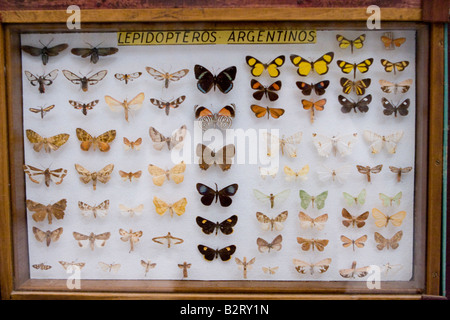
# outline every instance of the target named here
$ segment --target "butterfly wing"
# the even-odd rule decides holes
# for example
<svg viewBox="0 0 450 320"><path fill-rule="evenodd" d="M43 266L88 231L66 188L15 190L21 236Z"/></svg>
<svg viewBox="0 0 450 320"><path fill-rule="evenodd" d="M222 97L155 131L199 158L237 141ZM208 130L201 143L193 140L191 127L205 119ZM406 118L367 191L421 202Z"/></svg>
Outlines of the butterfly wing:
<svg viewBox="0 0 450 320"><path fill-rule="evenodd" d="M201 200L202 204L206 205L207 206L211 205L214 200L216 197L216 190L213 189L201 183L197 183L196 188L198 192L202 195Z"/></svg>
<svg viewBox="0 0 450 320"><path fill-rule="evenodd" d="M226 207L230 206L232 202L231 196L234 196L238 189L238 184L232 184L218 191L218 196L221 206Z"/></svg>
<svg viewBox="0 0 450 320"><path fill-rule="evenodd" d="M215 81L214 75L208 70L204 67L200 65L195 65L194 69L195 77L198 81L197 83L197 87L201 92L205 94L209 92L214 85Z"/></svg>
<svg viewBox="0 0 450 320"><path fill-rule="evenodd" d="M313 67L314 65L314 69L319 75L323 75L327 73L329 69L328 66L332 61L334 57L334 53L332 52L328 52L314 62Z"/></svg>
<svg viewBox="0 0 450 320"><path fill-rule="evenodd" d="M184 173L186 168L186 164L182 161L182 162L176 165L172 168L170 169L168 173L168 177L177 184L183 182L184 178Z"/></svg>
<svg viewBox="0 0 450 320"><path fill-rule="evenodd" d="M157 186L162 186L166 179L167 178L167 174L166 170L163 169L152 164L150 164L149 163L148 170L151 176L152 174L152 179L153 183Z"/></svg>
<svg viewBox="0 0 450 320"><path fill-rule="evenodd" d="M216 82L215 80L218 89L223 93L228 93L233 87L233 82L235 78L237 72L237 68L235 66L231 66L219 73L216 77Z"/></svg>

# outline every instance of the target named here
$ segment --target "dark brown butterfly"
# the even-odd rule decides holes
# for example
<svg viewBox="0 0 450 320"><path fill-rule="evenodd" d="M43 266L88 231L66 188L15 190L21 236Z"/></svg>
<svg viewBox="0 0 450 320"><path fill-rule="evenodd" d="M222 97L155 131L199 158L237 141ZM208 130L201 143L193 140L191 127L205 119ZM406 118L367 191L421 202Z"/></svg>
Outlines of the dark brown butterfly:
<svg viewBox="0 0 450 320"><path fill-rule="evenodd" d="M233 184L226 187L218 191L217 183L215 190L201 183L197 183L196 187L198 191L202 196L200 201L206 206L210 206L215 199L216 204L218 199L222 207L226 207L230 206L232 202L231 196L234 196L238 189L238 184Z"/></svg>
<svg viewBox="0 0 450 320"><path fill-rule="evenodd" d="M168 117L171 108L178 108L181 103L183 103L186 97L186 96L183 95L172 101L165 101L152 98L150 100L151 103L156 106L160 109L165 109L165 112Z"/></svg>
<svg viewBox="0 0 450 320"><path fill-rule="evenodd" d="M282 83L281 81L277 81L268 86L266 86L262 85L259 81L252 79L251 82L251 88L257 91L253 93L253 97L257 100L261 100L263 96L264 96L270 100L270 101L274 101L278 99L279 97L276 91L278 91L281 89Z"/></svg>
<svg viewBox="0 0 450 320"><path fill-rule="evenodd" d="M43 108L45 107L33 108L29 108L29 112L30 111L34 113L39 113L41 117L42 120L44 116L44 115L55 107L55 105L52 105L48 107Z"/></svg>
<svg viewBox="0 0 450 320"><path fill-rule="evenodd" d="M342 105L341 110L342 113L349 113L353 108L353 110L356 114L358 109L360 113L364 113L368 112L369 108L368 106L372 100L372 98L371 94L369 94L364 97L356 102L351 100L352 99L348 99L341 95L338 96L338 100L341 105Z"/></svg>
<svg viewBox="0 0 450 320"><path fill-rule="evenodd" d="M138 78L142 75L142 72L134 72L136 73L127 74L123 74L117 73L114 75L116 79L120 81L124 81L126 85L127 83L128 85L128 81L132 81Z"/></svg>
<svg viewBox="0 0 450 320"><path fill-rule="evenodd" d="M394 114L395 118L396 117L398 112L401 116L405 116L409 113L408 109L410 105L410 99L405 100L401 103L399 105L395 106L385 98L383 96L382 101L382 105L384 109L383 114L387 116Z"/></svg>
<svg viewBox="0 0 450 320"><path fill-rule="evenodd" d="M46 45L42 44L42 43L43 42L39 41L43 46L43 48L39 48L27 45L21 46L21 49L25 52L33 56L41 56L42 61L45 66L48 62L50 56L54 56L58 55L61 51L65 50L68 46L68 44L60 44L52 47L48 47L53 40L53 39Z"/></svg>
<svg viewBox="0 0 450 320"><path fill-rule="evenodd" d="M90 102L86 104L81 102L70 100L69 101L69 102L75 109L80 110L81 110L84 115L87 115L87 111L90 110L92 110L95 105L99 102L99 100L95 100Z"/></svg>
<svg viewBox="0 0 450 320"><path fill-rule="evenodd" d="M201 253L206 260L211 261L218 258L219 256L222 261L228 261L234 253L236 250L236 246L232 245L225 247L221 249L217 249L215 250L209 247L200 244L198 247L199 252Z"/></svg>
<svg viewBox="0 0 450 320"><path fill-rule="evenodd" d="M84 92L88 91L88 85L95 85L105 77L107 73L107 70L102 70L96 73L90 77L88 78L85 76L81 77L67 70L64 70L62 71L65 77L74 84L79 85L80 83L81 87L81 88Z"/></svg>
<svg viewBox="0 0 450 320"><path fill-rule="evenodd" d="M99 57L102 56L106 56L114 54L118 52L118 48L112 47L104 47L100 48L91 46L91 48L73 48L71 51L72 54L85 58L90 56L90 62L95 64L99 61Z"/></svg>
<svg viewBox="0 0 450 320"><path fill-rule="evenodd" d="M301 90L303 95L307 95L307 96L311 95L311 94L314 89L314 92L318 95L323 95L325 92L330 83L330 81L326 80L313 84L314 83L309 84L301 81L297 81L296 83L297 87Z"/></svg>
<svg viewBox="0 0 450 320"><path fill-rule="evenodd" d="M197 88L203 93L208 93L213 87L215 91L216 86L221 92L225 94L229 92L233 87L233 82L236 76L237 68L234 66L229 67L222 71L218 74L214 75L208 70L204 67L200 65L195 65L194 69L195 77L198 80L197 84Z"/></svg>
<svg viewBox="0 0 450 320"><path fill-rule="evenodd" d="M39 85L38 89L40 93L45 93L45 86L47 86L51 85L56 78L58 74L58 69L56 69L45 75L37 76L33 75L32 73L28 71L24 71L25 74L27 78L30 82L32 86L36 86L37 84Z"/></svg>
<svg viewBox="0 0 450 320"><path fill-rule="evenodd" d="M234 215L219 223L220 222L215 223L205 218L198 216L196 217L196 221L198 225L202 230L205 234L212 234L214 231L217 236L219 229L223 234L227 235L231 234L233 232L233 228L236 224L238 220L238 216Z"/></svg>
<svg viewBox="0 0 450 320"><path fill-rule="evenodd" d="M207 170L210 166L214 165L218 165L223 171L229 170L232 164L232 160L235 155L235 145L231 144L226 145L217 151L212 150L204 144L198 144L196 150L196 155L200 158L199 167L203 170Z"/></svg>
<svg viewBox="0 0 450 320"><path fill-rule="evenodd" d="M383 165L382 166L381 164L374 167L366 166L356 165L358 172L362 173L360 174L365 174L367 177L368 182L371 182L371 173L374 174L381 172Z"/></svg>

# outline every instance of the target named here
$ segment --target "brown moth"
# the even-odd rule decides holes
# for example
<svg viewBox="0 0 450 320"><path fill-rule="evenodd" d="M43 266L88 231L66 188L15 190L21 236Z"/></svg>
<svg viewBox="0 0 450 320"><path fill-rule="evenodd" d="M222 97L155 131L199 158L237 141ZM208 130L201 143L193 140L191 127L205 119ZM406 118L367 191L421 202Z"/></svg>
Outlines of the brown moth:
<svg viewBox="0 0 450 320"><path fill-rule="evenodd" d="M196 155L200 158L199 165L200 169L205 170L214 165L217 165L222 171L226 171L230 169L232 164L232 160L235 155L235 144L230 144L223 146L220 150L214 151L207 146L203 144L198 144L196 150Z"/></svg>
<svg viewBox="0 0 450 320"><path fill-rule="evenodd" d="M107 215L109 207L109 200L106 200L101 203L97 205L92 206L81 201L78 201L78 206L80 210L82 215L87 217L92 215L95 218L99 217L103 217Z"/></svg>
<svg viewBox="0 0 450 320"><path fill-rule="evenodd" d="M139 242L140 238L143 234L143 233L144 232L140 231L133 232L131 228L129 231L127 231L123 229L119 229L119 233L122 237L120 239L125 242L130 242L130 252L134 251L134 244L138 242Z"/></svg>
<svg viewBox="0 0 450 320"><path fill-rule="evenodd" d="M52 268L52 266L44 264L45 263L41 263L39 264L33 264L32 267L38 270L48 270Z"/></svg>
<svg viewBox="0 0 450 320"><path fill-rule="evenodd" d="M317 239L311 238L313 239L308 239L300 237L297 237L297 242L300 244L303 251L307 251L311 249L314 251L314 246L318 251L322 252L329 242L329 240L325 239Z"/></svg>
<svg viewBox="0 0 450 320"><path fill-rule="evenodd" d="M82 86L81 87L82 91L87 92L89 87L89 85L95 85L105 77L107 73L107 70L102 70L96 73L88 78L87 76L79 76L68 70L62 70L63 73L66 78L74 84Z"/></svg>
<svg viewBox="0 0 450 320"><path fill-rule="evenodd" d="M343 235L342 234L340 238L343 243L342 242L342 246L345 248L351 246L352 246L354 252L355 250L355 246L359 248L363 248L365 246L365 242L367 239L368 238L367 235L364 235L356 239L351 239Z"/></svg>
<svg viewBox="0 0 450 320"><path fill-rule="evenodd" d="M54 242L58 240L63 232L63 228L61 227L52 231L48 230L47 231L43 231L37 227L33 227L32 230L34 234L36 239L40 242L46 242L47 247L50 246L51 242Z"/></svg>
<svg viewBox="0 0 450 320"><path fill-rule="evenodd" d="M110 143L115 139L116 135L116 130L110 130L96 137L94 137L87 132L83 129L77 127L76 133L78 140L81 141L80 148L84 151L88 151L92 145L94 152L98 148L102 152L106 152L110 150Z"/></svg>
<svg viewBox="0 0 450 320"><path fill-rule="evenodd" d="M148 275L147 274L150 270L151 269L156 268L154 267L158 264L154 263L151 263L151 262L148 258L147 261L143 260L140 261L141 267L142 265L145 269L145 273L144 276Z"/></svg>
<svg viewBox="0 0 450 320"><path fill-rule="evenodd" d="M188 74L189 70L187 69L182 69L173 73L163 72L157 70L151 67L146 67L146 71L155 79L159 81L164 81L164 88L168 88L170 81L178 81L182 78Z"/></svg>
<svg viewBox="0 0 450 320"><path fill-rule="evenodd" d="M250 260L247 263L247 258L245 257L244 256L242 262L239 258L235 257L235 261L240 269L243 270L243 275L244 279L247 279L247 271L248 271L252 268L252 264L254 263L256 258L255 257Z"/></svg>
<svg viewBox="0 0 450 320"><path fill-rule="evenodd" d="M83 183L87 184L88 183L92 180L93 184L93 189L96 190L97 181L98 181L105 184L106 183L110 180L111 176L111 174L114 168L114 164L109 164L99 171L95 172L91 172L86 169L80 165L79 164L75 164L75 168L77 172L81 175L80 179Z"/></svg>
<svg viewBox="0 0 450 320"><path fill-rule="evenodd" d="M102 270L106 272L110 272L117 273L121 266L120 264L113 264L115 263L108 264L104 262L98 262L98 264Z"/></svg>
<svg viewBox="0 0 450 320"><path fill-rule="evenodd" d="M345 227L349 227L350 226L360 228L364 226L366 222L365 221L369 216L369 211L367 211L363 213L358 216L354 216L350 214L347 210L348 209L343 208L342 211L342 216L344 219L342 222Z"/></svg>
<svg viewBox="0 0 450 320"><path fill-rule="evenodd" d="M280 251L282 247L282 243L281 245L282 239L282 235L280 234L272 240L273 241L269 243L269 242L261 238L257 238L258 251L262 253L266 252L270 252L270 250Z"/></svg>
<svg viewBox="0 0 450 320"><path fill-rule="evenodd" d="M153 241L160 244L167 245L168 249L169 248L173 245L175 245L180 244L184 242L184 240L180 238L174 237L168 231L168 234L164 236L156 237L152 238L152 242Z"/></svg>
<svg viewBox="0 0 450 320"><path fill-rule="evenodd" d="M42 148L44 148L45 152L50 153L51 151L55 151L59 149L63 145L66 143L70 136L69 134L64 133L60 134L50 137L46 138L41 136L32 130L27 128L26 135L28 139L33 145L33 149L37 152L41 151Z"/></svg>
<svg viewBox="0 0 450 320"><path fill-rule="evenodd" d="M374 167L366 166L356 165L358 172L362 173L360 174L365 174L367 177L367 181L370 182L371 182L371 174L376 174L380 172L381 172L383 165L382 166L381 164Z"/></svg>
<svg viewBox="0 0 450 320"><path fill-rule="evenodd" d="M141 145L142 143L142 139L141 137L137 139L134 141L130 141L128 138L124 137L123 138L124 147L125 151L132 150L136 150L136 151L140 150Z"/></svg>
<svg viewBox="0 0 450 320"><path fill-rule="evenodd" d="M78 245L82 248L90 247L93 251L95 246L101 248L105 246L106 242L110 237L110 232L106 232L101 234L94 234L92 231L89 235L85 235L77 232L73 232L73 237L78 241Z"/></svg>
<svg viewBox="0 0 450 320"><path fill-rule="evenodd" d="M64 211L67 205L67 200L63 199L53 204L44 205L40 203L27 199L26 203L28 210L32 211L34 212L32 216L33 220L37 222L43 221L47 217L49 224L52 224L53 217L59 220L64 218L65 213Z"/></svg>
<svg viewBox="0 0 450 320"><path fill-rule="evenodd" d="M155 150L161 151L166 144L169 150L173 149L173 148L178 150L182 148L184 144L184 139L186 135L187 129L186 125L182 125L179 129L175 130L171 136L167 137L162 134L157 130L153 127L149 127L149 133L150 137L153 142L153 146Z"/></svg>
<svg viewBox="0 0 450 320"><path fill-rule="evenodd" d="M54 105L50 105L50 106L43 108L45 107L33 108L29 108L29 111L40 114L41 118L42 119L43 119L45 114L46 114L56 106Z"/></svg>
<svg viewBox="0 0 450 320"><path fill-rule="evenodd" d="M141 176L142 175L142 171L140 170L136 172L124 172L126 171L119 170L119 174L121 177L123 181L127 181L132 182L133 178L134 180L138 180Z"/></svg>
<svg viewBox="0 0 450 320"><path fill-rule="evenodd" d="M183 262L183 264L177 264L179 265L177 266L183 270L183 278L187 278L188 276L188 271L187 269L191 267L191 263Z"/></svg>
<svg viewBox="0 0 450 320"><path fill-rule="evenodd" d="M143 92L141 92L132 99L129 101L126 99L122 101L117 100L110 96L105 96L105 100L111 111L116 112L123 110L125 119L128 123L129 119L129 115L131 111L140 109L144 100L145 96Z"/></svg>
<svg viewBox="0 0 450 320"><path fill-rule="evenodd" d="M354 262L353 260L351 268L347 269L343 269L339 270L339 273L342 277L347 278L355 278L355 276L358 277L364 277L369 273L370 269L370 267L368 266L357 268L356 267L357 264L355 260Z"/></svg>
<svg viewBox="0 0 450 320"><path fill-rule="evenodd" d="M410 172L412 169L412 167L405 167L403 168L399 167L389 166L389 169L394 173L397 175L397 182L400 182L401 180L402 174L404 174Z"/></svg>
<svg viewBox="0 0 450 320"><path fill-rule="evenodd" d="M100 101L98 99L85 104L87 103L84 103L72 100L69 100L69 102L75 109L80 110L81 110L82 114L86 116L88 111L88 110L92 110L95 105Z"/></svg>
<svg viewBox="0 0 450 320"><path fill-rule="evenodd" d="M274 231L272 230L280 231L284 228L283 223L287 218L288 216L288 211L283 211L275 217L274 218L270 218L266 215L260 212L256 212L256 216L257 220L261 223L261 227L263 230L267 230Z"/></svg>
<svg viewBox="0 0 450 320"><path fill-rule="evenodd" d="M315 263L310 263L297 259L294 258L293 261L296 271L301 274L306 274L307 271L309 271L310 275L316 274L317 273L321 274L327 271L330 265L332 260L331 258L327 258L319 261Z"/></svg>
<svg viewBox="0 0 450 320"><path fill-rule="evenodd" d="M384 248L388 249L392 248L393 249L397 249L399 245L399 241L400 241L403 235L403 231L398 231L398 232L394 234L394 236L389 239L386 238L379 233L377 232L374 233L374 238L377 243L378 243L376 246L378 250L383 250Z"/></svg>
<svg viewBox="0 0 450 320"><path fill-rule="evenodd" d="M46 186L49 187L50 185L51 180L57 185L62 183L64 178L67 174L67 170L62 168L51 170L48 168L43 170L29 165L23 165L24 172L28 175L30 180L35 183L40 184L42 181L42 179L36 179L37 177L42 178L43 176Z"/></svg>
<svg viewBox="0 0 450 320"><path fill-rule="evenodd" d="M62 266L64 269L69 271L70 272L74 271L75 270L81 270L86 264L83 262L76 262L74 261L70 262L62 261L58 261Z"/></svg>

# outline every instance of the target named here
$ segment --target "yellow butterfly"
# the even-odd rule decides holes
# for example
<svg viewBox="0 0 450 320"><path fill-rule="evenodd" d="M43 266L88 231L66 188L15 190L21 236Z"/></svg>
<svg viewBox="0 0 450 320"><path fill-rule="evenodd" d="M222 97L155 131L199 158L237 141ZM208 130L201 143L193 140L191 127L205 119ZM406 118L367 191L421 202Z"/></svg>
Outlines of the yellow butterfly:
<svg viewBox="0 0 450 320"><path fill-rule="evenodd" d="M353 53L353 48L361 49L363 47L363 43L365 39L365 34L360 35L360 36L353 40L349 40L343 36L338 34L337 36L336 34L336 38L339 43L339 47L343 49L347 48L349 45L351 48L351 53Z"/></svg>
<svg viewBox="0 0 450 320"><path fill-rule="evenodd" d="M372 215L375 219L375 225L378 227L387 227L389 221L395 226L400 226L405 218L406 216L406 211L400 211L390 216L386 215L378 209L374 208L372 211Z"/></svg>
<svg viewBox="0 0 450 320"><path fill-rule="evenodd" d="M45 152L49 153L53 150L54 151L58 150L62 145L66 143L69 138L69 134L64 133L60 134L50 137L46 138L41 136L32 130L28 129L26 131L26 135L28 139L33 145L33 149L38 153L44 147Z"/></svg>
<svg viewBox="0 0 450 320"><path fill-rule="evenodd" d="M291 181L299 179L303 180L303 181L307 179L307 175L309 172L309 165L307 164L298 171L295 171L288 166L286 165L284 168L284 172L286 176L286 178L285 176L286 181Z"/></svg>
<svg viewBox="0 0 450 320"><path fill-rule="evenodd" d="M385 59L381 59L380 61L386 72L390 72L394 71L394 76L396 73L396 71L402 72L409 64L409 62L407 61L401 61L393 63Z"/></svg>
<svg viewBox="0 0 450 320"><path fill-rule="evenodd" d="M280 72L277 67L281 67L284 63L285 61L285 57L286 56L282 55L274 59L270 62L266 63L263 63L257 59L251 56L246 56L246 61L249 66L252 67L251 72L252 76L258 77L262 74L264 70L267 70L271 78L278 77L280 73Z"/></svg>
<svg viewBox="0 0 450 320"><path fill-rule="evenodd" d="M154 195L153 201L155 208L156 212L161 216L165 214L168 209L172 218L174 212L176 214L179 216L183 215L185 213L185 209L187 204L187 199L183 198L179 200L172 204L169 204L159 198L155 196Z"/></svg>
<svg viewBox="0 0 450 320"><path fill-rule="evenodd" d="M297 71L300 76L306 76L313 70L319 74L319 75L323 75L327 73L329 69L328 66L332 61L335 53L331 52L326 53L315 61L314 62L306 60L300 56L292 54L290 57L291 61L298 69Z"/></svg>
<svg viewBox="0 0 450 320"><path fill-rule="evenodd" d="M177 184L181 183L184 179L184 172L186 168L186 164L182 161L182 162L176 165L170 170L165 170L154 165L150 164L148 168L149 173L153 176L153 183L158 186L162 186L166 179L169 180L173 180Z"/></svg>
<svg viewBox="0 0 450 320"><path fill-rule="evenodd" d="M369 71L369 67L371 66L373 62L373 58L369 58L364 60L357 64L358 63L353 63L353 64L342 60L338 60L337 63L338 67L342 70L342 72L349 74L352 70L354 74L354 78L356 78L356 70L358 70L362 73L365 73Z"/></svg>
<svg viewBox="0 0 450 320"><path fill-rule="evenodd" d="M128 122L129 114L131 110L135 110L140 109L144 100L145 96L143 92L139 93L139 94L129 101L126 99L122 101L122 102L115 99L110 96L105 96L105 100L111 110L115 112L119 111L123 109L124 111L125 120Z"/></svg>
<svg viewBox="0 0 450 320"><path fill-rule="evenodd" d="M344 77L340 78L340 83L343 88L343 92L348 95L353 89L357 95L362 95L365 93L365 89L369 87L371 83L371 79L369 78L364 79L356 81L352 81Z"/></svg>

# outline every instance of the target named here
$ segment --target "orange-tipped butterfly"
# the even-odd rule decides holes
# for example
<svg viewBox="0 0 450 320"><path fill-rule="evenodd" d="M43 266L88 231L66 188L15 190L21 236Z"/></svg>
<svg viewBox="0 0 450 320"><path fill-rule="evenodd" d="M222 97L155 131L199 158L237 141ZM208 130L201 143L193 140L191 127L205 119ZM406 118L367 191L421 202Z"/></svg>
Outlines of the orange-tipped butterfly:
<svg viewBox="0 0 450 320"><path fill-rule="evenodd" d="M262 85L259 81L252 79L251 82L251 88L257 91L253 93L253 97L257 100L261 100L263 96L264 96L270 100L270 101L274 101L278 99L279 97L276 91L278 91L281 89L282 83L281 81L277 81L268 86L266 86Z"/></svg>
<svg viewBox="0 0 450 320"><path fill-rule="evenodd" d="M311 114L310 115L310 120L312 124L314 122L315 112L316 111L323 111L327 100L325 99L321 99L315 102L304 99L302 99L302 101L303 109L308 110L310 110Z"/></svg>

